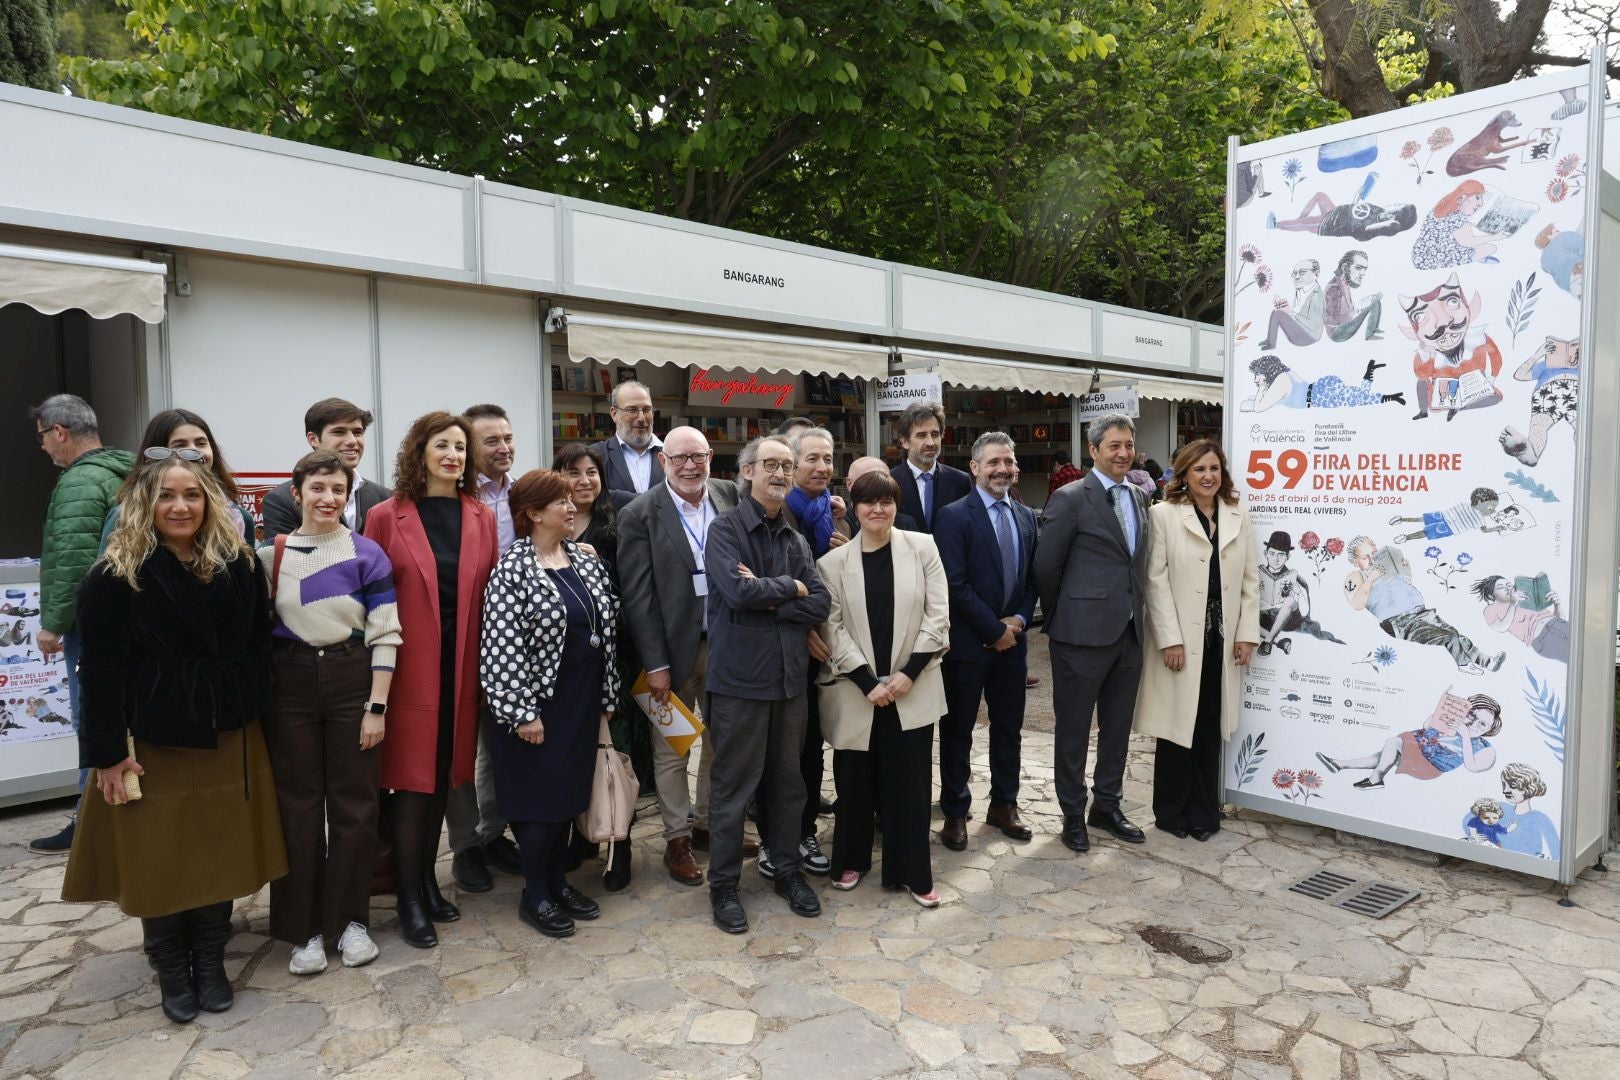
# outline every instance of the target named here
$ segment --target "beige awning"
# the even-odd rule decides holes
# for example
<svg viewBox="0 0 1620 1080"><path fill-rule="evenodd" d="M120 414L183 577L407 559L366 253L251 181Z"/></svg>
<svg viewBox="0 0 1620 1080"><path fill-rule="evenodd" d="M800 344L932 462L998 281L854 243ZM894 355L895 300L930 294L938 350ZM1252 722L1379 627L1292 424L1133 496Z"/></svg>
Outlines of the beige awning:
<svg viewBox="0 0 1620 1080"><path fill-rule="evenodd" d="M1107 389L1135 385L1140 397L1218 403L1224 399L1220 382L1146 377L1112 368L1065 366L905 349L902 354L903 367L908 370L932 370L945 382L957 387L991 390L1012 390L1077 397L1091 392L1093 378L1100 376L1100 389Z"/></svg>
<svg viewBox="0 0 1620 1080"><path fill-rule="evenodd" d="M838 375L880 380L888 375L889 347L811 338L791 337L676 323L597 315L569 310L565 316L569 357L575 362L630 363L645 361L660 365L719 367L778 372Z"/></svg>
<svg viewBox="0 0 1620 1080"><path fill-rule="evenodd" d="M0 245L0 305L21 303L50 316L72 308L82 310L99 319L122 314L130 314L150 324L161 323L165 316L165 267L161 263L15 245Z"/></svg>

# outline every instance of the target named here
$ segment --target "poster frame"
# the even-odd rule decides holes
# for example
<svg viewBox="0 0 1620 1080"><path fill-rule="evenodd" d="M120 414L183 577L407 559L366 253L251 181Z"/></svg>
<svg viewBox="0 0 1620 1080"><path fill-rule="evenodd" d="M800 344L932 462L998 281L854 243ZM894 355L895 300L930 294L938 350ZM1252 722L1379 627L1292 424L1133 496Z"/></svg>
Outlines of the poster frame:
<svg viewBox="0 0 1620 1080"><path fill-rule="evenodd" d="M1598 839L1581 845L1581 836L1590 832L1590 822L1579 821L1579 763L1585 753L1601 751L1613 762L1613 718L1605 711L1596 733L1585 731L1583 705L1602 694L1582 682L1596 678L1612 698L1614 671L1591 674L1585 668L1591 624L1614 626L1617 602L1612 582L1596 603L1588 593L1589 552L1593 539L1612 552L1620 525L1620 507L1594 515L1590 485L1597 424L1589 421L1577 425L1570 559L1570 620L1580 647L1572 649L1564 689L1567 708L1559 832L1560 853L1557 862L1325 809L1288 805L1234 788L1227 782L1236 749L1230 740L1222 746L1222 783L1226 803L1279 817L1556 880L1567 888L1581 870L1600 861L1611 840L1614 822L1613 773L1607 770L1608 790ZM1611 283L1599 282L1598 243L1602 224L1605 181L1615 183L1601 170L1606 68L1602 39L1595 42L1583 74L1587 96L1585 153L1595 176L1587 192L1584 213L1585 268L1581 320L1582 347L1588 352L1588 371L1597 348L1598 299ZM1237 216L1232 200L1240 160L1310 150L1324 142L1326 129L1316 128L1260 143L1243 144L1237 135L1228 138L1225 312L1226 373L1223 442L1230 455L1243 391L1236 367L1235 310L1238 253ZM1473 112L1575 85L1574 72L1564 71L1332 125L1332 138L1340 139L1443 120L1459 112ZM1582 419L1598 417L1598 385L1583 372L1578 403ZM1610 431L1601 448L1613 453L1616 440ZM1244 153L1263 146L1261 154Z"/></svg>

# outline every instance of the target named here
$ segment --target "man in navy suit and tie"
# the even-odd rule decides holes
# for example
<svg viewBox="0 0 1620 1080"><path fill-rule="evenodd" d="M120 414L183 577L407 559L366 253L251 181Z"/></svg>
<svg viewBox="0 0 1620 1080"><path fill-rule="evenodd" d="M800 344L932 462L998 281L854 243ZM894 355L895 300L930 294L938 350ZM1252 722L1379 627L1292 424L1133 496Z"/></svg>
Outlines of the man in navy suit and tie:
<svg viewBox="0 0 1620 1080"><path fill-rule="evenodd" d="M603 485L615 508L621 509L638 495L663 482L664 473L657 456L662 444L653 431L655 413L649 389L639 381L627 380L614 386L610 399L610 413L616 425L616 436L591 445L591 449L600 457L604 466Z"/></svg>
<svg viewBox="0 0 1620 1080"><path fill-rule="evenodd" d="M1142 626L1149 525L1144 494L1124 480L1135 459L1134 422L1122 414L1109 414L1090 423L1087 436L1095 466L1085 479L1055 490L1043 510L1041 540L1034 570L1051 651L1055 721L1055 787L1064 818L1061 841L1075 851L1089 851L1088 823L1130 843L1143 843L1144 834L1120 809L1124 768L1142 664ZM1088 818L1085 773L1093 708L1098 720L1098 745Z"/></svg>
<svg viewBox="0 0 1620 1080"><path fill-rule="evenodd" d="M950 586L951 642L943 666L947 711L940 724L941 842L954 851L967 846L966 824L971 804L969 784L972 737L981 699L985 700L989 717L991 789L986 821L1012 839L1029 840L1032 832L1020 819L1017 803L1021 763L1021 734L1026 696L1027 630L1035 604L1036 521L1033 512L1009 497L1019 475L1013 440L1003 432L986 432L974 442L970 466L975 486L968 495L936 511L933 533Z"/></svg>
<svg viewBox="0 0 1620 1080"><path fill-rule="evenodd" d="M901 516L909 516L917 525L916 531L932 533L938 513L943 508L966 496L974 486L970 474L938 462L944 427L944 410L937 402L915 402L898 414L895 423L897 441L907 455L906 461L890 470L901 491L899 510Z"/></svg>

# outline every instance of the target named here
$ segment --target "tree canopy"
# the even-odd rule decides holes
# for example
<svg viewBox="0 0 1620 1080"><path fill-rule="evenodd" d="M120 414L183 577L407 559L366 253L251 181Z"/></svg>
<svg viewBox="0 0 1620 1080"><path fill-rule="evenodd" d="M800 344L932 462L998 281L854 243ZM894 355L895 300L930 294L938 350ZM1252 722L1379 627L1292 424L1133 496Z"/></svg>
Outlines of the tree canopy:
<svg viewBox="0 0 1620 1080"><path fill-rule="evenodd" d="M8 0L0 8L0 81L49 90L56 89L55 25L54 14L49 0Z"/></svg>

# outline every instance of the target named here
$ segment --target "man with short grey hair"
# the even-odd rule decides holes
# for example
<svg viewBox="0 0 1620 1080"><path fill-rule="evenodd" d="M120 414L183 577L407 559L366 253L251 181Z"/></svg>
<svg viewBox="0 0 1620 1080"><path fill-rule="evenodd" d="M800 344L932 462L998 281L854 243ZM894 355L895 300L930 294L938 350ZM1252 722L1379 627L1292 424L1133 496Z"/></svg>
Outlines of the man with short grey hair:
<svg viewBox="0 0 1620 1080"><path fill-rule="evenodd" d="M1120 810L1125 763L1142 663L1142 625L1149 526L1144 495L1125 480L1135 457L1134 422L1123 414L1109 414L1092 421L1086 434L1095 466L1084 480L1057 489L1044 507L1035 574L1051 652L1055 722L1055 786L1064 819L1061 841L1075 851L1089 851L1088 823L1130 843L1142 843L1146 836ZM1085 771L1093 710L1098 723L1098 754L1093 776L1093 804L1087 817Z"/></svg>
<svg viewBox="0 0 1620 1080"><path fill-rule="evenodd" d="M947 712L940 722L941 843L955 851L967 847L966 823L972 801L969 785L974 728L982 699L988 712L991 780L986 822L1010 838L1029 841L1033 833L1022 821L1017 804L1021 771L1021 734L1027 694L1027 628L1032 620L1036 591L1032 573L1039 546L1033 511L1010 497L1019 475L1014 442L1005 432L983 433L973 444L970 468L976 486L967 496L939 509L933 533L950 590L950 647L942 664Z"/></svg>
<svg viewBox="0 0 1620 1080"><path fill-rule="evenodd" d="M54 488L44 522L40 572L41 578L40 627L35 640L44 659L62 652L68 683L72 727L77 732L80 720L78 665L81 647L75 628L76 589L97 558L104 522L123 481L135 465L134 454L102 446L96 413L84 399L72 394L56 394L28 411L42 450L63 473ZM72 819L57 835L31 841L31 852L63 855L71 848L76 822ZM80 770L79 786L82 791L87 772Z"/></svg>
<svg viewBox="0 0 1620 1080"><path fill-rule="evenodd" d="M650 390L645 384L632 379L618 383L610 394L610 413L615 423L617 434L590 447L603 462L603 486L615 508L623 508L637 495L646 491L663 481L665 475L657 457L661 444L653 429L655 413Z"/></svg>
<svg viewBox="0 0 1620 1080"><path fill-rule="evenodd" d="M721 516L710 529L704 555L711 649L708 664L707 734L714 757L711 777L709 877L714 924L728 933L745 933L749 923L739 893L744 805L768 771L770 778L772 828L766 837L775 873L774 886L796 915L818 916L821 905L802 874L798 826L806 796L799 766L806 707L809 631L827 619L831 603L805 540L787 524L783 511L794 472L793 451L782 439L770 436L749 446L742 477L750 487L735 509Z"/></svg>

